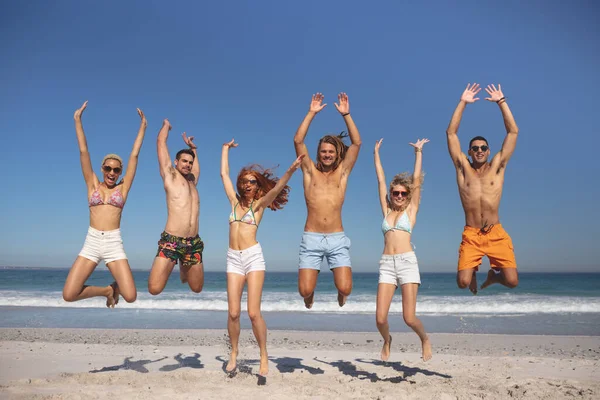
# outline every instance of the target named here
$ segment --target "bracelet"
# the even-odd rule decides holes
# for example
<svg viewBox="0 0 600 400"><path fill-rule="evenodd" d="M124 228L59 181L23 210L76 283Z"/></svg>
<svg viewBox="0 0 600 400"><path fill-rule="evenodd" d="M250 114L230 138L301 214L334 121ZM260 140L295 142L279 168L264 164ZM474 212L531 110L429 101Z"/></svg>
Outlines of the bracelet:
<svg viewBox="0 0 600 400"><path fill-rule="evenodd" d="M422 149L420 148L415 148L415 153L421 153L422 151Z"/></svg>
<svg viewBox="0 0 600 400"><path fill-rule="evenodd" d="M495 102L498 104L502 104L500 103L507 100L505 99L507 98L503 97L497 101Z"/></svg>
<svg viewBox="0 0 600 400"><path fill-rule="evenodd" d="M344 117L350 114L350 112L349 112L342 114L342 117Z"/></svg>

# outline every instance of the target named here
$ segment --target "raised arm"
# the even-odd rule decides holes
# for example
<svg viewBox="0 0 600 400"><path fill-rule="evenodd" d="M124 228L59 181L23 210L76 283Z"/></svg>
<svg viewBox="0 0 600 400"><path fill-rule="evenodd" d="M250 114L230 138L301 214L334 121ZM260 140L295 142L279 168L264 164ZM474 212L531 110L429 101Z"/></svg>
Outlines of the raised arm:
<svg viewBox="0 0 600 400"><path fill-rule="evenodd" d="M302 154L297 157L297 158L282 177L279 179L274 187L262 197L258 201L254 206L254 210L257 211L264 207L268 207L275 199L287 184L290 179L296 170L300 167L303 160L306 156Z"/></svg>
<svg viewBox="0 0 600 400"><path fill-rule="evenodd" d="M378 190L382 213L383 213L384 217L388 214L387 189L387 184L385 178L384 170L381 164L379 150L383 140L383 138L376 142L375 146L374 155L374 160L377 178L378 184Z"/></svg>
<svg viewBox="0 0 600 400"><path fill-rule="evenodd" d="M141 119L140 125L136 139L134 143L132 151L130 155L127 167L126 173L123 180L123 191L125 195L130 189L136 174L137 166L138 162L138 158L143 142L147 125L147 121L142 111L138 107L137 112Z"/></svg>
<svg viewBox="0 0 600 400"><path fill-rule="evenodd" d="M311 123L314 118L327 104L322 104L324 97L321 93L315 93L312 97L308 112L304 119L298 128L294 137L294 144L297 156L304 155L302 164L301 166L304 173L310 173L313 163L310 158L307 148L304 141Z"/></svg>
<svg viewBox="0 0 600 400"><path fill-rule="evenodd" d="M169 133L171 129L171 125L167 118L165 119L161 128L158 135L157 142L157 150L159 166L160 174L164 181L167 172L172 168L172 162L169 153L167 145L167 141Z"/></svg>
<svg viewBox="0 0 600 400"><path fill-rule="evenodd" d="M512 155L515 149L518 133L518 128L504 96L501 90L501 86L500 83L497 90L493 84L487 86L486 91L490 96L486 100L497 103L501 110L507 134L504 140L501 150L494 158L493 163L497 157L500 163L499 167L503 168Z"/></svg>
<svg viewBox="0 0 600 400"><path fill-rule="evenodd" d="M338 96L339 104L333 103L342 116L346 124L351 143L351 144L347 151L342 164L346 172L350 173L353 168L358 156L362 141L358 130L350 114L350 107L347 94L342 92Z"/></svg>
<svg viewBox="0 0 600 400"><path fill-rule="evenodd" d="M469 83L462 95L458 105L453 114L449 125L446 132L447 134L448 149L454 165L458 168L462 168L463 162L468 161L466 155L460 150L460 143L457 134L464 110L465 110L467 104L473 103L480 99L475 97L480 90L479 84L475 83L472 85Z"/></svg>
<svg viewBox="0 0 600 400"><path fill-rule="evenodd" d="M83 128L82 121L82 115L87 106L88 101L85 101L81 107L75 111L74 115L76 135L78 142L80 154L80 161L84 178L87 186L90 188L94 187L98 184L98 180L93 170L87 144L87 142Z"/></svg>
<svg viewBox="0 0 600 400"><path fill-rule="evenodd" d="M183 140L190 149L194 154L194 161L192 165L191 173L193 174L194 178L194 183L197 185L199 179L200 169L200 164L197 153L197 146L193 142L194 136L187 137L185 131L182 135Z"/></svg>
<svg viewBox="0 0 600 400"><path fill-rule="evenodd" d="M223 144L222 148L221 165L221 176L225 192L229 200L232 204L237 200L236 193L234 186L230 178L229 161L228 162L229 149L232 147L236 147L239 145L233 141L235 140L233 138L230 142Z"/></svg>
<svg viewBox="0 0 600 400"><path fill-rule="evenodd" d="M415 148L415 161L413 173L413 191L411 201L411 207L414 211L416 213L419 207L421 194L422 176L422 149L425 143L429 143L429 139L418 139L417 143L408 143Z"/></svg>

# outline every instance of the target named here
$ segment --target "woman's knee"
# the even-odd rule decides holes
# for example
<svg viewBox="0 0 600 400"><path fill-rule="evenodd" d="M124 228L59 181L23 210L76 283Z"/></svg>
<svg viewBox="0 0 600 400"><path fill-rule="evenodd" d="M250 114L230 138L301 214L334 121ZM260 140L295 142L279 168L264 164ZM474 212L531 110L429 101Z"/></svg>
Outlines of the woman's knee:
<svg viewBox="0 0 600 400"><path fill-rule="evenodd" d="M163 285L158 284L149 282L148 285L148 292L152 295L157 295L161 293L163 291L164 287Z"/></svg>
<svg viewBox="0 0 600 400"><path fill-rule="evenodd" d="M249 310L248 312L248 316L251 321L253 324L262 319L262 316L260 310Z"/></svg>
<svg viewBox="0 0 600 400"><path fill-rule="evenodd" d="M64 288L63 291L63 300L67 302L72 302L76 301L78 295L75 291Z"/></svg>
<svg viewBox="0 0 600 400"><path fill-rule="evenodd" d="M388 324L388 316L386 315L376 315L376 323L377 327L382 327Z"/></svg>
<svg viewBox="0 0 600 400"><path fill-rule="evenodd" d="M406 325L412 328L413 327L418 323L418 320L414 314L412 315L403 315L403 318Z"/></svg>
<svg viewBox="0 0 600 400"><path fill-rule="evenodd" d="M135 302L137 298L137 292L138 291L134 290L131 292L120 292L120 295L126 302L131 303Z"/></svg>
<svg viewBox="0 0 600 400"><path fill-rule="evenodd" d="M240 309L236 309L234 310L229 310L228 312L228 316L229 320L235 322L239 321L240 317Z"/></svg>

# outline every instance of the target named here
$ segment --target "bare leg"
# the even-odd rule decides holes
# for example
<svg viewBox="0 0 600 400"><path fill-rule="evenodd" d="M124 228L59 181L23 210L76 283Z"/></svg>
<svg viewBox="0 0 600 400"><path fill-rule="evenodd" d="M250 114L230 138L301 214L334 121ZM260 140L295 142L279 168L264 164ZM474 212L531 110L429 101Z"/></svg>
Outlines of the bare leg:
<svg viewBox="0 0 600 400"><path fill-rule="evenodd" d="M237 365L237 358L239 351L238 347L240 332L240 321L241 301L244 285L246 280L246 276L234 273L227 273L227 284L228 306L228 319L227 326L230 339L231 347L230 359L226 367L226 372L231 372L235 370Z"/></svg>
<svg viewBox="0 0 600 400"><path fill-rule="evenodd" d="M204 278L203 263L195 264L191 266L182 266L180 261L180 276L183 283L187 282L191 290L196 293L200 293L202 291L204 282Z"/></svg>
<svg viewBox="0 0 600 400"><path fill-rule="evenodd" d="M405 323L415 331L421 340L422 344L422 357L424 361L428 361L432 356L431 344L421 321L415 316L416 308L416 304L418 288L419 285L415 283L409 283L401 286L402 296L403 315Z"/></svg>
<svg viewBox="0 0 600 400"><path fill-rule="evenodd" d="M252 324L253 331L260 349L260 360L259 375L264 376L268 375L268 357L266 344L267 340L267 327L261 313L261 300L265 274L265 271L255 271L249 273L247 276L248 288L248 314Z"/></svg>
<svg viewBox="0 0 600 400"><path fill-rule="evenodd" d="M137 292L130 266L127 259L122 259L111 262L107 264L107 267L115 279L116 283L113 287L114 289L115 304L118 304L118 297L119 293L129 304L135 301L137 297Z"/></svg>
<svg viewBox="0 0 600 400"><path fill-rule="evenodd" d="M155 257L150 273L148 281L148 291L153 295L157 295L161 293L164 289L168 281L170 275L175 265L175 261L166 258L160 257Z"/></svg>
<svg viewBox="0 0 600 400"><path fill-rule="evenodd" d="M476 269L471 267L470 269L466 269L458 271L457 276L457 284L459 288L463 289L468 287L471 292L475 295L477 294L477 290Z"/></svg>
<svg viewBox="0 0 600 400"><path fill-rule="evenodd" d="M298 276L298 286L300 295L304 298L305 307L308 309L312 308L314 301L314 292L317 284L317 280L319 271L314 269L299 269Z"/></svg>
<svg viewBox="0 0 600 400"><path fill-rule="evenodd" d="M347 298L350 294L352 290L352 272L351 267L338 267L333 269L334 279L335 285L338 290L338 303L341 308L345 303Z"/></svg>
<svg viewBox="0 0 600 400"><path fill-rule="evenodd" d="M381 353L381 361L387 361L390 355L391 347L391 337L389 330L388 316L390 307L396 287L394 284L384 283L379 283L377 292L376 313L376 321L377 327L384 340L384 342Z"/></svg>
<svg viewBox="0 0 600 400"><path fill-rule="evenodd" d="M489 270L487 276L486 281L481 285L481 289L484 289L490 285L496 283L498 283L510 288L515 288L518 284L518 274L516 268L502 268L498 274L492 269Z"/></svg>
<svg viewBox="0 0 600 400"><path fill-rule="evenodd" d="M63 290L63 299L68 302L72 302L94 297L106 297L107 301L107 307L113 308L116 302L114 297L115 287L111 285L104 287L90 286L86 286L85 283L98 264L81 256L78 256L71 268L67 277Z"/></svg>

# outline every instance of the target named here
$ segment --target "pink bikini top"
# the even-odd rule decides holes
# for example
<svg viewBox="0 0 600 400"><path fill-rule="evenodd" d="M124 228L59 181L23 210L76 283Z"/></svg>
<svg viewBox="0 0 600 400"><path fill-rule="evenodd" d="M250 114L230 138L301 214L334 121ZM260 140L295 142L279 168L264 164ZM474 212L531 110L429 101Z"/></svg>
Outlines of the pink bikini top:
<svg viewBox="0 0 600 400"><path fill-rule="evenodd" d="M111 195L106 203L104 202L98 189L94 191L89 199L89 207L101 205L110 205L123 209L125 202L123 196L118 186L115 191Z"/></svg>

